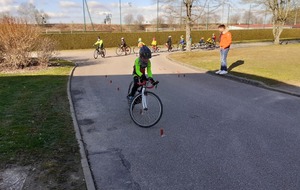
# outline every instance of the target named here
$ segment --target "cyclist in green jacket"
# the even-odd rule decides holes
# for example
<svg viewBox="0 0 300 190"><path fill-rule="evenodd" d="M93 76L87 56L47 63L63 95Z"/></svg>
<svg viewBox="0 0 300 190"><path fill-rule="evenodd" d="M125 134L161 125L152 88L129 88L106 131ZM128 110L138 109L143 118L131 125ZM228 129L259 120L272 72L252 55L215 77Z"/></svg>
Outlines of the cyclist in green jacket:
<svg viewBox="0 0 300 190"><path fill-rule="evenodd" d="M135 95L139 86L139 84L137 83L147 80L146 74L145 73L147 69L148 80L154 85L156 84L156 83L153 78L151 67L151 63L150 58L152 57L151 50L146 46L142 46L139 52L139 56L135 61L133 69L133 75L134 85L132 89L130 95L129 93L128 98L131 102L133 99L133 98Z"/></svg>
<svg viewBox="0 0 300 190"><path fill-rule="evenodd" d="M99 35L97 41L97 42L93 45L98 47L96 48L98 51L98 53L100 49L103 50L104 46L103 41L100 37Z"/></svg>

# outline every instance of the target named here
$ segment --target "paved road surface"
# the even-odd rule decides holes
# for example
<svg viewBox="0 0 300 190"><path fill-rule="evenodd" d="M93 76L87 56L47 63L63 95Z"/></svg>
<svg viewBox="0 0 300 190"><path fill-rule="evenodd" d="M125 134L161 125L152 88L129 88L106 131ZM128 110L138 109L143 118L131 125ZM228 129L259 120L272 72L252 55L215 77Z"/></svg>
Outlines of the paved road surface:
<svg viewBox="0 0 300 190"><path fill-rule="evenodd" d="M160 122L152 128L148 129L139 128L130 119L127 102L125 98L128 84L131 80L132 67L135 56L114 57L114 52L107 52L113 56L96 60L92 59L92 50L64 51L60 56L76 60L81 65L75 70L71 89L77 115L97 188L105 190L116 189L186 190L211 190L215 189L226 190L246 189L265 190L300 190L300 99L295 97L259 88L199 72L171 62L165 58L165 54L154 56L153 60L153 71L155 78L161 82L159 88L155 91L161 98L164 105L164 113ZM164 129L166 136L160 137L160 128Z"/></svg>

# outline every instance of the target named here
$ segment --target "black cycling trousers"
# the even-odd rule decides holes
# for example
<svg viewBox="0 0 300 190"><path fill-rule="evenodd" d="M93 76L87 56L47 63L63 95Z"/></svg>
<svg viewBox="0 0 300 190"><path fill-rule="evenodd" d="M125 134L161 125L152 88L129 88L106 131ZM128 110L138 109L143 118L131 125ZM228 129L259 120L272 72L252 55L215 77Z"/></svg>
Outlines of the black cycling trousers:
<svg viewBox="0 0 300 190"><path fill-rule="evenodd" d="M134 83L134 85L132 89L130 94L128 95L131 96L135 96L136 93L139 87L138 82L139 84L139 77L135 76L133 79Z"/></svg>

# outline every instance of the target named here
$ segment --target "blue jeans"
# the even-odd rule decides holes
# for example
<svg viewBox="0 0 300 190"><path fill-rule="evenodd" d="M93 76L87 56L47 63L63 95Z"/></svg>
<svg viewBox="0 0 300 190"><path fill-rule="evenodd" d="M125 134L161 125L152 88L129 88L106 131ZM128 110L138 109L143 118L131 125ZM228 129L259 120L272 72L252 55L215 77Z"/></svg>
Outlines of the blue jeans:
<svg viewBox="0 0 300 190"><path fill-rule="evenodd" d="M227 56L230 49L231 48L225 48L227 49L222 49L220 50L221 60L221 69L219 70L227 71Z"/></svg>

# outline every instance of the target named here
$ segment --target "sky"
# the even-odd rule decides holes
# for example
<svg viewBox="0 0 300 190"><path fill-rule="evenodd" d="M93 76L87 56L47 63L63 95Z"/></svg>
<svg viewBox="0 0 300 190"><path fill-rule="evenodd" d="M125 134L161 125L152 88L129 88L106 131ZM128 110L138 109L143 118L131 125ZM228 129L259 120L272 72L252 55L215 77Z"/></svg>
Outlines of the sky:
<svg viewBox="0 0 300 190"><path fill-rule="evenodd" d="M42 10L50 16L48 23L83 23L83 0L0 0L0 13L8 12L13 15L16 14L17 10L21 3L27 2L32 3L36 6L37 9ZM112 23L119 23L120 19L119 0L87 0L88 6L92 17L93 23L103 23L104 20L107 14L112 14ZM150 21L156 18L156 14L157 8L156 0L121 0L122 9L122 13L123 17L128 14L133 14L134 17L141 13L144 16L146 21ZM239 4L239 0L231 0L234 7L232 8L237 10L238 12L237 7L243 7L243 5ZM90 22L87 15L87 21ZM163 12L163 7L159 7L162 9Z"/></svg>

